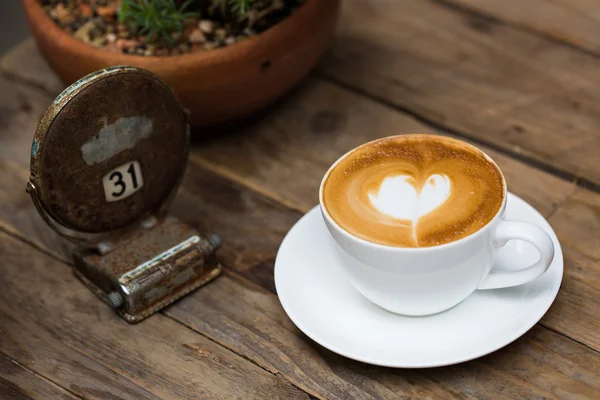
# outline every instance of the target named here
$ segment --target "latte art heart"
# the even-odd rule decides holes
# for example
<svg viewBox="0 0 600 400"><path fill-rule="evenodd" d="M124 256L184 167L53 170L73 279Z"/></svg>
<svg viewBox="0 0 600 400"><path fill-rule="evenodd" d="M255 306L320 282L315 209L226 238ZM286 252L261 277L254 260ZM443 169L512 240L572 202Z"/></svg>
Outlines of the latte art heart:
<svg viewBox="0 0 600 400"><path fill-rule="evenodd" d="M397 219L405 220L409 220L413 222L413 227L418 219L434 210L443 204L450 195L451 187L450 179L445 174L435 174L427 178L424 185L421 188L415 187L416 183L414 177L402 175L391 177L386 177L381 184L377 193L369 193L369 198L373 206L379 211Z"/></svg>
<svg viewBox="0 0 600 400"><path fill-rule="evenodd" d="M505 194L504 180L497 166L483 152L465 143L453 139L430 135L404 135L379 140L360 146L340 160L332 169L324 180L321 200L330 216L344 229L353 235L378 244L402 247L424 247L438 245L458 240L475 232L485 225L496 215L502 204Z"/></svg>

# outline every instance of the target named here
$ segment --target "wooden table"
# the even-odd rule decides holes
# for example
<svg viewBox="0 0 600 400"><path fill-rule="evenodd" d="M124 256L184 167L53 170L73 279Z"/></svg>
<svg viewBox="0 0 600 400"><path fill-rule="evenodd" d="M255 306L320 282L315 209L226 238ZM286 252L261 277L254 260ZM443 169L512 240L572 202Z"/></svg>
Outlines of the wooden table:
<svg viewBox="0 0 600 400"><path fill-rule="evenodd" d="M136 326L129 326L75 279L69 267L69 248L42 221L24 190L29 172L29 145L39 117L62 87L29 40L1 60L0 105L0 399L252 399L525 398L600 399L600 5L590 0L439 0L346 0L333 48L313 74L297 90L247 127L195 142L184 181L172 212L205 231L217 231L225 240L219 255L227 266L224 276ZM338 156L360 143L382 136L416 131L441 133L470 141L491 154L506 173L510 190L532 204L549 220L561 240L565 257L565 276L557 300L541 321L514 344L480 359L450 367L421 370L378 368L343 358L315 344L294 326L280 307L273 285L273 262L280 242L292 225L316 203L320 177Z"/></svg>

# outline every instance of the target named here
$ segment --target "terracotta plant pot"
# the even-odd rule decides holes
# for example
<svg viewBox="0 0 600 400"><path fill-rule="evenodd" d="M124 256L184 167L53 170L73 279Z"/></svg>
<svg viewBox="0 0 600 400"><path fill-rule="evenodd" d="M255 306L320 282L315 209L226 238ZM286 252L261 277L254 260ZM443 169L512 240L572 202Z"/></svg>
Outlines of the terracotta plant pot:
<svg viewBox="0 0 600 400"><path fill-rule="evenodd" d="M23 0L31 31L40 50L53 69L65 84L70 84L83 76L96 70L115 65L132 65L152 71L173 87L186 107L191 111L190 123L197 126L212 125L247 116L271 103L290 89L307 74L330 44L338 15L340 0L308 0L290 16L268 30L255 37L232 46L198 53L161 57L147 57L109 52L89 45L74 38L55 24L46 14L38 0Z"/></svg>

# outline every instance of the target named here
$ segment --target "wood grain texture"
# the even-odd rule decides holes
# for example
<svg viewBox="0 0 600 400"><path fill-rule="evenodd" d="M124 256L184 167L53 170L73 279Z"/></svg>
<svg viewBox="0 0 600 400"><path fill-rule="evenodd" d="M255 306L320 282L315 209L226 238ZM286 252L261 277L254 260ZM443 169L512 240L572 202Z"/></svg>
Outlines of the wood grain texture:
<svg viewBox="0 0 600 400"><path fill-rule="evenodd" d="M327 169L339 156L357 145L394 132L436 132L411 118L327 83L313 79L288 100L295 105L277 109L264 120L247 130L201 144L192 150L191 162L214 171L275 199L282 199L289 206L306 213L316 202L320 179ZM600 284L591 278L600 273L600 262L593 255L585 254L576 259L576 253L571 251L571 241L562 244L565 252L565 281L554 305L542 321L546 326L568 335L600 351L596 330L600 325ZM506 175L509 190L528 201L545 216L551 216L575 190L574 184L515 160L481 145L496 160ZM573 235L573 231L581 229L592 237L600 222L600 215L588 213L581 214L574 225L562 224L554 227L560 237ZM571 279L576 273L575 266L583 263L588 267L582 272L584 279ZM600 195L590 193L589 203L600 205ZM210 215L219 215L214 209Z"/></svg>
<svg viewBox="0 0 600 400"><path fill-rule="evenodd" d="M241 276L229 273L167 309L166 314L277 375L281 375L312 395L324 398L407 398L486 398L499 391L504 398L537 397L561 398L561 394L587 393L591 395L598 391L593 360L598 354L555 333L541 329L541 339L527 340L515 349L512 345L484 359L448 369L443 368L422 372L378 368L351 361L327 351L306 338L288 319L274 294L262 287L272 287L272 267L273 257L283 235L301 214L287 209L275 202L210 172L191 165L174 207L179 216L197 225L202 230L216 230L225 240L220 256L226 264L260 284L251 283ZM560 388L553 387L544 379L532 384L520 379L519 374L535 375L538 370L560 383ZM566 359L570 365L583 365L575 370L563 368ZM518 358L525 348L532 352L531 356ZM550 347L558 354L548 355L544 347ZM102 304L96 304L108 313L113 313Z"/></svg>
<svg viewBox="0 0 600 400"><path fill-rule="evenodd" d="M166 314L199 331L221 344L248 358L277 375L281 374L296 385L316 397L330 399L377 399L424 398L440 399L450 397L464 399L474 398L450 387L443 387L419 371L379 368L386 376L371 371L374 367L352 361L328 351L311 341L294 326L281 307L275 294L234 274L228 273L205 290L200 290L167 310ZM484 389L480 387L473 391Z"/></svg>
<svg viewBox="0 0 600 400"><path fill-rule="evenodd" d="M448 135L443 131L434 129L413 118L320 79L313 79L308 81L288 99L288 103L276 109L262 120L248 128L209 141L197 143L191 153L192 160L221 174L230 174L257 190L266 190L275 197L304 212L318 203L318 190L321 179L331 164L344 153L365 142L386 136L405 133L431 133ZM546 216L575 189L574 183L566 181L507 156L486 146L471 141L490 155L498 164L506 177L509 190L529 202Z"/></svg>
<svg viewBox="0 0 600 400"><path fill-rule="evenodd" d="M44 400L48 399L67 400L76 400L81 398L72 394L63 388L25 368L14 361L1 354L0 355L0 388L3 384L12 391L20 394L25 398ZM0 399L9 399L12 397L4 395L1 388L0 391Z"/></svg>
<svg viewBox="0 0 600 400"><path fill-rule="evenodd" d="M562 285L560 295L564 300L556 303L551 316L555 317L549 324L555 329L561 326L560 331L572 337L576 337L580 340L596 350L600 350L600 319L596 318L600 310L600 195L585 189L579 188L551 217L549 221L556 231L565 252L565 265L567 276ZM571 324L566 322L578 317L582 324ZM548 321L549 316L543 319L544 323Z"/></svg>
<svg viewBox="0 0 600 400"><path fill-rule="evenodd" d="M322 348L305 337L286 317L273 291L272 268L276 250L283 236L302 213L316 203L316 186L329 164L345 151L369 139L395 133L400 129L424 131L427 127L413 119L320 80L310 80L281 106L253 126L225 137L196 143L189 168L173 208L175 214L205 231L219 232L225 240L220 256L231 269L223 277L168 308L165 316L157 315L147 321L162 335L175 324L172 318L243 356L274 374L285 378L316 397L369 399L374 398L594 398L600 396L600 380L593 331L586 331L589 321L581 319L580 314L593 319L598 295L594 290L579 290L578 281L566 276L575 288L564 295L562 290L544 324L562 329L568 325L577 339L583 341L589 348L539 326L508 347L482 359L453 367L418 371L397 370L370 366L345 359ZM572 184L494 152L494 157L506 172L511 190L521 194L546 215L561 219L561 204L567 207L574 188ZM57 274L47 267L35 275L40 282L53 278L60 281L46 290L59 293L57 302L66 301L60 287L72 289L70 301L81 303L81 309L102 316L102 321L112 327L120 321L69 275ZM83 324L67 337L76 343L64 351L71 357L74 349L94 356L94 361L123 373L109 340L106 349L99 347L98 336L109 328L91 331L90 316L82 317ZM39 244L44 241L43 222L24 200L20 207L0 208L0 221L23 239ZM0 174L0 181L17 183L27 172L14 160L6 160L12 179ZM144 354L143 348L126 341L127 346L117 354ZM5 201L15 205L17 193L12 187L6 189ZM590 269L597 271L599 265L584 252L581 256ZM157 377L137 375L135 384L155 386L145 380ZM598 220L587 217L578 219L592 228ZM43 371L54 378L58 373L45 364ZM55 253L56 249L51 242L40 246ZM28 210L18 218L11 216L19 209ZM81 337L84 333L92 335L83 346ZM558 319L553 312L556 308L565 310ZM578 271L585 280L589 272L583 269ZM42 327L46 329L53 321L43 320ZM594 193L588 201L593 206L597 200ZM172 348L175 357L181 356L179 348ZM566 236L575 227L563 228ZM163 345L160 340L156 342L160 353ZM577 252L586 251L587 247L578 247Z"/></svg>
<svg viewBox="0 0 600 400"><path fill-rule="evenodd" d="M304 213L317 202L316 194L321 177L333 161L346 151L369 140L399 132L438 132L409 117L321 80L312 79L287 99L288 106L281 106L253 125L224 137L196 143L191 154L193 166L189 167L181 193L173 208L175 214L187 221L199 221L201 231L216 231L231 241L231 247L225 246L222 251L227 262L247 277L269 289L273 288L272 265L279 241L300 213L287 214L281 203ZM545 215L549 215L574 191L574 185L483 146L499 164L507 178L509 189L532 204ZM561 332L578 332L576 340L593 340L591 334L583 335L585 328L577 315L583 311L598 322L595 297L600 287L596 286L591 290L579 290L580 282L564 284L569 294L561 292L555 305L543 322ZM19 229L40 239L49 248L54 245L47 240L56 240L54 235L36 234L35 230L45 229L34 210L30 207L19 207L19 214L12 210L4 215L5 220L14 221L16 215L22 215ZM258 203L266 202L280 211L270 219L277 233L269 241L264 240L264 216ZM214 174L223 175L270 197L275 200L256 200L245 192L231 188L229 181L212 178ZM600 269L597 263L588 262L590 274ZM248 248L256 249L250 257L242 251ZM249 237L253 239L249 244L242 244ZM7 200L7 204L22 204ZM554 314L555 309L561 310L561 314ZM571 273L567 267L566 277Z"/></svg>
<svg viewBox="0 0 600 400"><path fill-rule="evenodd" d="M37 212L31 208L31 198L25 193L25 186L29 177L29 165L31 142L38 122L53 98L43 91L10 80L4 76L0 76L0 142L0 175L3 182L6 186L4 190L0 190L0 209L5 219L0 225L7 230L11 230L10 225L19 226L19 230L28 237L36 237L45 248L60 249L63 254L68 254L66 245L59 239L49 227L34 222ZM28 49L32 51L31 59L35 61L36 55L34 49ZM29 48L25 47L18 47L16 51ZM26 61L27 57L23 57L22 62Z"/></svg>
<svg viewBox="0 0 600 400"><path fill-rule="evenodd" d="M264 399L264 393L269 393L270 397L284 399L308 399L307 395L280 378L269 373L200 335L166 317L159 314L133 327L119 318L76 279L65 265L36 251L29 246L5 234L0 232L0 252L3 260L0 273L0 347L5 354L19 363L74 393L89 399L177 399L208 398L213 399L246 398Z"/></svg>
<svg viewBox="0 0 600 400"><path fill-rule="evenodd" d="M263 290L259 287L234 276L228 275L215 282L211 290L200 290L167 310L168 314L205 333L214 340L253 360L274 373L280 373L309 393L329 398L375 399L384 398L508 398L594 398L600 395L600 366L597 362L598 353L546 329L538 326L509 346L481 359L451 367L429 369L420 371L375 367L343 358L315 344L300 332L286 316L274 295ZM237 299L251 307L241 307L230 299ZM228 332L238 332L234 336Z"/></svg>
<svg viewBox="0 0 600 400"><path fill-rule="evenodd" d="M283 107L274 111L266 120L246 131L200 145L192 151L192 161L254 188L258 187L267 195L282 197L299 211L308 211L317 201L317 193L320 179L330 164L340 155L357 145L395 131L431 131L413 119L326 83L311 80L293 99L294 107ZM554 305L543 321L546 326L573 337L598 350L597 328L600 321L597 311L600 307L600 285L583 280L570 279L575 273L574 266L583 263L587 266L582 274L591 278L600 272L600 265L596 259L585 256L578 261L574 259L576 253L570 251L570 241L565 246L565 281ZM503 170L507 178L509 189L535 206L542 214L549 216L565 201L575 188L573 184L486 148ZM590 237L600 222L600 216L584 214L573 226L554 226L560 236L572 236L572 231L586 226ZM600 196L591 194L590 202L600 204Z"/></svg>
<svg viewBox="0 0 600 400"><path fill-rule="evenodd" d="M596 0L529 0L525 2L517 0L442 0L442 2L462 7L509 23L522 28L533 31L553 39L593 53L600 53L600 9Z"/></svg>
<svg viewBox="0 0 600 400"><path fill-rule="evenodd" d="M14 161L20 165L29 166L31 143L38 121L52 100L48 95L41 91L12 81L5 77L0 77L0 97L0 132L0 155L2 159Z"/></svg>
<svg viewBox="0 0 600 400"><path fill-rule="evenodd" d="M192 328L213 340L223 337L234 339L248 336L247 327L228 322L246 314L254 316L266 308L276 309L280 319L302 340L306 340L303 334L296 329L283 312L274 293L262 287L274 288L272 276L273 257L282 237L301 214L284 208L249 191L243 191L236 185L207 171L202 173L196 169L197 174L189 173L174 205L178 215L204 231L217 230L226 240L219 254L223 261L240 271L240 275L227 274L209 285L191 294L189 298L209 292L227 296L225 301L231 307L225 312L220 311L221 305L213 303L212 297L201 297L201 308L212 314L216 332L212 338L211 332L196 326ZM283 365L291 365L280 370L270 364L282 365L281 359L265 355L266 363L260 363L261 349L273 347L268 337L251 337L254 351L243 355L276 375L284 377L313 395L325 398L342 398L348 394L358 398L375 398L369 392L384 393L389 399L413 393L418 398L445 398L453 392L418 374L408 382L398 377L395 384L399 394L394 393L371 379L366 380L355 373L349 378L339 378L318 360L302 366L308 375L317 374L321 376L315 382L295 381L290 373L298 368L293 359L284 360ZM61 283L62 287L75 290L82 295L89 295L90 299L79 306L81 312L102 313L103 319L118 324L122 322L110 309L96 299L76 280L67 275L68 281ZM136 327L151 323L158 336L172 337L173 322L160 315L156 315ZM19 347L32 346L37 349L42 346L25 334ZM67 382L69 378L53 375L48 369L44 368L37 372L62 382L61 378ZM185 320L170 312L179 308L179 302L168 309L167 314L185 324ZM345 370L346 359L334 356L337 369ZM254 305L252 298L255 294L265 298L266 305ZM129 336L127 326L123 321L122 330L111 337ZM78 350L87 354L90 344L78 343ZM137 351L142 354L144 347L155 348L156 344L141 343ZM223 217L225 202L231 206L228 219ZM184 350L181 356L190 357L184 348L171 350L178 355ZM198 184L192 192L185 188L190 184L190 179ZM44 356L50 360L58 359L58 354L52 352ZM88 365L82 374L96 376ZM137 377L143 386L145 379L155 379L155 376ZM321 351L320 347L309 342L313 349L310 354ZM241 275L251 278L263 286L247 282ZM113 350L96 348L94 353L105 353ZM255 319L256 325L249 329L260 329L261 320ZM416 385L413 381L428 383L424 389ZM238 346L223 341L233 350L238 352ZM7 327L11 331L23 331L22 327ZM74 361L59 359L61 363L73 365ZM22 360L24 354L18 353L10 355ZM81 369L87 360L80 360L81 364L74 367ZM39 217L32 214L36 221L43 224ZM453 397L460 398L460 392L454 392ZM47 290L61 291L58 287L52 287ZM37 359L36 366L42 364L44 360ZM52 348L57 344L51 343L44 347ZM0 341L0 348L5 349L6 345ZM107 340L106 346L111 346L112 340ZM410 389L403 388L410 383ZM203 354L210 350L198 351ZM152 368L160 368L160 364ZM102 356L94 355L95 359Z"/></svg>
<svg viewBox="0 0 600 400"><path fill-rule="evenodd" d="M57 75L53 73L39 52L33 39L29 38L18 45L5 54L0 61L0 70L10 77L20 82L25 83L38 88L56 97L66 86L60 80Z"/></svg>
<svg viewBox="0 0 600 400"><path fill-rule="evenodd" d="M349 0L345 2L333 50L320 67L324 75L353 89L415 114L424 119L538 164L566 176L577 177L600 187L600 170L596 161L600 143L600 137L597 133L600 126L599 105L600 59L531 33L432 1Z"/></svg>
<svg viewBox="0 0 600 400"><path fill-rule="evenodd" d="M303 214L287 208L269 198L259 195L208 170L195 166L189 166L183 184L172 206L172 214L194 226L201 232L216 232L225 241L219 252L219 256L225 264L247 278L274 292L273 264L278 247L286 233Z"/></svg>
<svg viewBox="0 0 600 400"><path fill-rule="evenodd" d="M25 395L10 385L6 382L4 382L0 377L0 398L8 400L30 400L31 398Z"/></svg>

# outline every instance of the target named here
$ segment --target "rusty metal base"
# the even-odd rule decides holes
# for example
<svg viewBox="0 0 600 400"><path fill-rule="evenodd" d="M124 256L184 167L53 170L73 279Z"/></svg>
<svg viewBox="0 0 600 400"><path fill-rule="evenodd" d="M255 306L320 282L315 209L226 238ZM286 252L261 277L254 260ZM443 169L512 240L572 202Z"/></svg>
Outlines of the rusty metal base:
<svg viewBox="0 0 600 400"><path fill-rule="evenodd" d="M175 218L169 217L130 235L116 238L104 252L98 249L81 248L74 251L74 272L88 287L130 323L138 322L164 307L217 277L223 269L216 258L216 250L222 245L219 237L215 235L203 236L193 227Z"/></svg>
<svg viewBox="0 0 600 400"><path fill-rule="evenodd" d="M218 262L211 268L204 267L206 270L204 274L194 281L189 283L181 290L167 297L142 311L135 314L129 314L123 309L116 309L117 313L130 324L135 324L150 316L163 308L213 280L221 274L222 270L222 265ZM110 306L109 299L105 293L82 274L77 268L73 267L74 275L80 280L94 293L103 301Z"/></svg>

